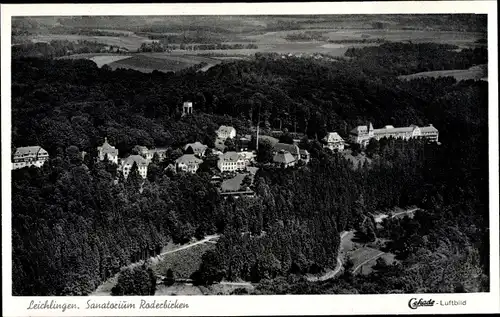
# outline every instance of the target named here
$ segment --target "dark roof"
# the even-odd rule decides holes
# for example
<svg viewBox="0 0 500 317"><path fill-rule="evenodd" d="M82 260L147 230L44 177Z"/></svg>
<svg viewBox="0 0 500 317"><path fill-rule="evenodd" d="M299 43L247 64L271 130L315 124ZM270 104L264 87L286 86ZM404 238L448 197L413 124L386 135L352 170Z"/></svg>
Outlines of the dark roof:
<svg viewBox="0 0 500 317"><path fill-rule="evenodd" d="M283 163L288 164L294 162L295 160L294 156L289 152L283 151L279 151L281 152L276 153L273 158L273 162L278 163Z"/></svg>
<svg viewBox="0 0 500 317"><path fill-rule="evenodd" d="M282 143L278 143L274 145L274 151L285 151L290 153L293 155L298 155L299 153L299 149L297 145L291 144Z"/></svg>

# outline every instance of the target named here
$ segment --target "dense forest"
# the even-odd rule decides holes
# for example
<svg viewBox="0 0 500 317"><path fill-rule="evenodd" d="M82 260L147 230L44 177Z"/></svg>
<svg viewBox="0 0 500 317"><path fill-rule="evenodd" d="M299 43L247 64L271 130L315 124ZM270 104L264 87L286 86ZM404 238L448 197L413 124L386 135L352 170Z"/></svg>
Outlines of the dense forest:
<svg viewBox="0 0 500 317"><path fill-rule="evenodd" d="M487 83L473 80L458 82L452 78L400 81L395 77L398 72L373 75L377 69L385 69L387 63L368 52L350 59L332 62L303 58L280 58L274 55L258 55L252 60L216 65L203 74L192 71L146 74L130 70L99 68L91 61L20 58L12 62L12 146L40 145L50 153L50 160L40 169L28 168L12 171L13 291L14 295L85 295L123 266L157 253L170 239L179 244L208 234L221 233L216 249L205 254L203 264L193 277L203 284L222 279L260 281L259 293L370 292L457 291L488 274L488 148ZM182 153L178 148L190 141L211 142L219 124L231 124L242 135L250 132L260 118L263 129L280 118L285 129L306 133L300 145L311 152L312 160L308 166L278 173L268 168L261 168L254 179L255 198L223 199L211 182L205 169L194 175L164 173L164 168ZM312 284L298 278L293 274L316 273L335 264L340 231L352 228L396 241L388 247L402 260L400 266L376 272L364 277L345 275L334 281ZM439 129L441 145L391 140L372 142L366 151L376 163L354 169L342 155L325 150L318 141L329 131L337 131L344 136L352 128L369 120L376 126L432 123ZM136 173L114 184L117 168L107 161L95 163L96 149L106 135L124 157L137 145L170 148L166 161L150 163L148 177L139 194L140 182ZM380 231L371 221L360 227L361 220L371 212L384 208L416 204L426 210L411 220L393 221ZM438 264L451 269L446 283L417 279ZM185 100L193 101L195 115L180 118L180 107ZM398 53L420 60L425 53L407 54L418 47L406 44ZM474 268L479 277L460 276L460 263ZM438 263L432 255L437 252L444 255Z"/></svg>

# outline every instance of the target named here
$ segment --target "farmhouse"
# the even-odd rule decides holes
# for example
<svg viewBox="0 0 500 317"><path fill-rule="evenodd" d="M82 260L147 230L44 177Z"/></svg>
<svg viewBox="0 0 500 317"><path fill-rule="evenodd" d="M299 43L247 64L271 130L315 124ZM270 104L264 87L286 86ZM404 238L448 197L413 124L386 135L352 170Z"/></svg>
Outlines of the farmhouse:
<svg viewBox="0 0 500 317"><path fill-rule="evenodd" d="M196 143L190 143L185 146L184 149L186 152L190 147L193 151L193 155L194 154L199 157L204 157L206 150L209 147L199 142L194 142Z"/></svg>
<svg viewBox="0 0 500 317"><path fill-rule="evenodd" d="M411 125L408 127L394 127L391 125L387 125L383 128L378 129L374 129L372 124L370 123L366 126L359 126L351 130L349 138L351 142L361 144L359 145L365 146L368 144L370 139L374 138L378 140L385 137L387 138L392 137L407 140L411 138L424 138L434 142L438 142L438 131L432 124L426 127L419 127L415 125Z"/></svg>
<svg viewBox="0 0 500 317"><path fill-rule="evenodd" d="M278 166L285 168L293 166L297 163L297 161L293 155L289 152L284 150L279 150L281 151L276 152L273 157L273 162Z"/></svg>
<svg viewBox="0 0 500 317"><path fill-rule="evenodd" d="M337 132L329 132L322 140L326 143L322 146L325 148L328 148L333 151L334 150L343 151L344 149L345 142L344 141Z"/></svg>
<svg viewBox="0 0 500 317"><path fill-rule="evenodd" d="M101 146L97 148L100 162L101 161L103 161L107 155L109 161L114 162L112 163L118 164L118 149L108 143L107 138L106 136L104 142Z"/></svg>
<svg viewBox="0 0 500 317"><path fill-rule="evenodd" d="M175 161L176 165L176 169L179 170L186 172L189 172L194 174L198 170L199 166L203 161L195 156L194 154L184 154L184 155L180 157Z"/></svg>
<svg viewBox="0 0 500 317"><path fill-rule="evenodd" d="M144 179L147 177L147 168L149 163L145 158L140 155L130 155L130 156L126 158L121 160L121 165L119 168L123 173L125 180L128 176L134 163L136 163L138 170L139 175Z"/></svg>
<svg viewBox="0 0 500 317"><path fill-rule="evenodd" d="M18 169L31 166L40 167L47 161L49 157L48 152L39 146L30 146L26 147L21 147L17 148L13 158L13 169Z"/></svg>
<svg viewBox="0 0 500 317"><path fill-rule="evenodd" d="M219 160L217 164L217 166L221 172L230 171L242 170L246 168L247 162L247 161L244 156L236 152L227 152L219 156Z"/></svg>

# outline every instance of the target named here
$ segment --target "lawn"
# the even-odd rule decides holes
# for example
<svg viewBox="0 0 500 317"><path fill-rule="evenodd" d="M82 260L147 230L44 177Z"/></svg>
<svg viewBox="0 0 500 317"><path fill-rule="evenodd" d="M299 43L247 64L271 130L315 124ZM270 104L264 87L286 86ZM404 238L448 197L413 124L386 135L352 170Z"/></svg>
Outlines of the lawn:
<svg viewBox="0 0 500 317"><path fill-rule="evenodd" d="M221 188L223 192L230 191L239 191L240 189L241 184L243 180L247 174L245 173L238 173L234 178L228 179L223 180L221 187Z"/></svg>
<svg viewBox="0 0 500 317"><path fill-rule="evenodd" d="M194 65L199 63L194 61L190 61L184 58L178 57L174 57L170 58L162 57L149 56L148 54L135 54L130 58L117 61L108 65L113 69L122 68L136 70L142 72L149 73L155 70L166 72L171 71L178 71Z"/></svg>

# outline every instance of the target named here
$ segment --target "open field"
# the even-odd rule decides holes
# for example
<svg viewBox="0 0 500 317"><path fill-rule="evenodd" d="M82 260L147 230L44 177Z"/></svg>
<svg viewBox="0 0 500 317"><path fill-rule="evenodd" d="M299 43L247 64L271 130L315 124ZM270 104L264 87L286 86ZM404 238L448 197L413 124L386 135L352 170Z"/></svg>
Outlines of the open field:
<svg viewBox="0 0 500 317"><path fill-rule="evenodd" d="M129 58L132 56L122 55L105 55L101 56L96 56L89 58L91 60L95 62L99 68L106 64L108 64L108 65L114 62L125 59Z"/></svg>
<svg viewBox="0 0 500 317"><path fill-rule="evenodd" d="M363 261L361 266L359 263L358 266L359 268L353 273L358 274L360 274L367 275L374 271L372 267L375 265L378 258L383 258L388 265L391 265L395 260L395 255L391 253L383 253L380 255L376 254L367 260Z"/></svg>
<svg viewBox="0 0 500 317"><path fill-rule="evenodd" d="M190 278L192 273L198 270L201 263L202 255L207 251L215 248L215 244L211 243L203 243L205 244L200 244L187 249L165 255L153 268L156 273L164 276L169 268L172 270L175 278Z"/></svg>
<svg viewBox="0 0 500 317"><path fill-rule="evenodd" d="M437 78L442 77L446 77L450 76L455 78L458 81L472 79L479 80L483 80L487 81L487 65L478 65L468 69L460 70L451 70L435 71L423 72L402 76L397 77L399 78L408 80L425 77L432 77Z"/></svg>

